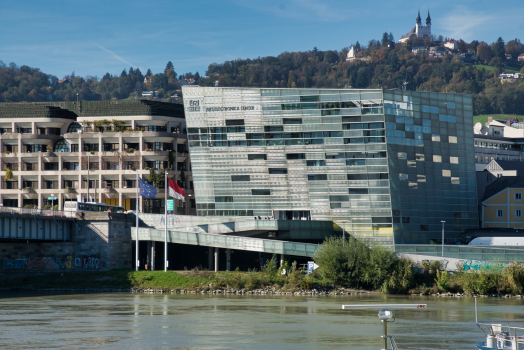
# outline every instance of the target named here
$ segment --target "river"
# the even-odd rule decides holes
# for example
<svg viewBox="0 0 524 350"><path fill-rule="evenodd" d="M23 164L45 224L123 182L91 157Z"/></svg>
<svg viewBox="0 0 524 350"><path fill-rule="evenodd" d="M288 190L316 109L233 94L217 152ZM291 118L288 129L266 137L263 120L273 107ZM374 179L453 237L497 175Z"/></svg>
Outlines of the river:
<svg viewBox="0 0 524 350"><path fill-rule="evenodd" d="M428 309L395 311L396 322L389 324L389 333L393 335L400 349L474 349L474 343L484 341L483 336L474 323L474 298L465 298L366 294L338 297L230 296L162 294L62 294L40 293L5 293L0 293L0 348L6 349L265 349L277 350L282 349L381 349L382 326L375 311L361 310L342 310L340 305L372 303L427 303ZM479 298L479 320L507 321L524 319L524 301L520 299Z"/></svg>

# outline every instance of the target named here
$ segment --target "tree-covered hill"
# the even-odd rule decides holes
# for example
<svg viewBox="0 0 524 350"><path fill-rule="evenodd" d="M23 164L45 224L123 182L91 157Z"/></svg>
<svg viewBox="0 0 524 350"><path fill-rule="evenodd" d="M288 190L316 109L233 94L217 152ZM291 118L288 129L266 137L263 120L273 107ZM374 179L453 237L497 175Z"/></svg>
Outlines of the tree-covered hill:
<svg viewBox="0 0 524 350"><path fill-rule="evenodd" d="M108 73L101 78L90 76L84 78L71 74L61 79L27 66L19 67L13 63L6 65L0 61L0 102L45 101L71 101L78 97L83 100L101 100L135 98L141 97L143 91L153 91L157 95L152 97L163 101L180 102L180 91L182 79L194 79L196 84L203 86L219 86L295 88L394 88L418 91L436 91L474 94L474 114L513 114L524 115L524 80L502 84L499 78L500 73L524 73L524 69L517 61L519 54L524 53L524 47L517 38L506 43L500 38L492 44L475 41L468 43L461 40L456 41L457 48L449 55L432 55L425 51L412 52L413 47L429 47L436 45L432 40L412 40L405 44L395 44L391 34L384 33L381 41L371 40L367 47L356 44L356 59L346 60L348 49L322 51L315 49L303 52L285 52L277 56L252 59L242 59L210 64L205 77L190 73L178 76L172 63L168 62L163 72L154 74L149 70L144 74L138 69L124 69L120 76L114 76Z"/></svg>

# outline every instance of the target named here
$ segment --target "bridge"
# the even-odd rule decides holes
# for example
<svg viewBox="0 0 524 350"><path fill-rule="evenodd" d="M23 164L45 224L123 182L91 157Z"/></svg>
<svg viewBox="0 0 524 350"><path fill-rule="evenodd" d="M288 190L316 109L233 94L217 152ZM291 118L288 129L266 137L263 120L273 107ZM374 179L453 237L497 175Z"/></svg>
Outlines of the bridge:
<svg viewBox="0 0 524 350"><path fill-rule="evenodd" d="M240 236L195 232L180 230L168 230L167 235L167 243L172 243L203 246L211 247L250 251L275 254L312 257L318 249L318 244L274 240L259 238L244 237ZM165 242L165 230L149 228L139 228L139 241L152 241ZM136 228L131 228L131 235L132 240L136 240Z"/></svg>

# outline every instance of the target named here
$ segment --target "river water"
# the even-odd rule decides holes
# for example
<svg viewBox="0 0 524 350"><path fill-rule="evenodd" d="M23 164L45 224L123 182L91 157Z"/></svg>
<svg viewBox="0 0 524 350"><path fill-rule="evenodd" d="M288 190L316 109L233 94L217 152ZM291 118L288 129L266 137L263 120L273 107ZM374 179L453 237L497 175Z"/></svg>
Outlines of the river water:
<svg viewBox="0 0 524 350"><path fill-rule="evenodd" d="M466 298L415 296L397 296L374 294L366 294L338 297L234 296L135 294L56 294L34 293L0 293L0 349L265 349L381 349L382 326L375 311L361 310L341 310L342 304L393 303L427 303L428 309L395 311L396 322L389 324L389 333L393 335L400 349L474 349L474 343L484 341L483 336L474 323L474 298ZM519 299L479 298L479 320L506 321L524 320L524 301Z"/></svg>

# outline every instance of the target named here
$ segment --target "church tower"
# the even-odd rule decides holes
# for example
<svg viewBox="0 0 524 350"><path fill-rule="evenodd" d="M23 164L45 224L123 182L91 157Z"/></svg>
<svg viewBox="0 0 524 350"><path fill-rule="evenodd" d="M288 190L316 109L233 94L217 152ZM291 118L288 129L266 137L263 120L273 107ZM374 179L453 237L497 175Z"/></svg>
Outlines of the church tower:
<svg viewBox="0 0 524 350"><path fill-rule="evenodd" d="M426 24L427 25L423 26L421 20L420 11L419 9L418 14L418 15L416 19L416 24L415 31L417 38L424 38L424 36L427 36L431 38L431 18L428 9L428 15L426 19Z"/></svg>

